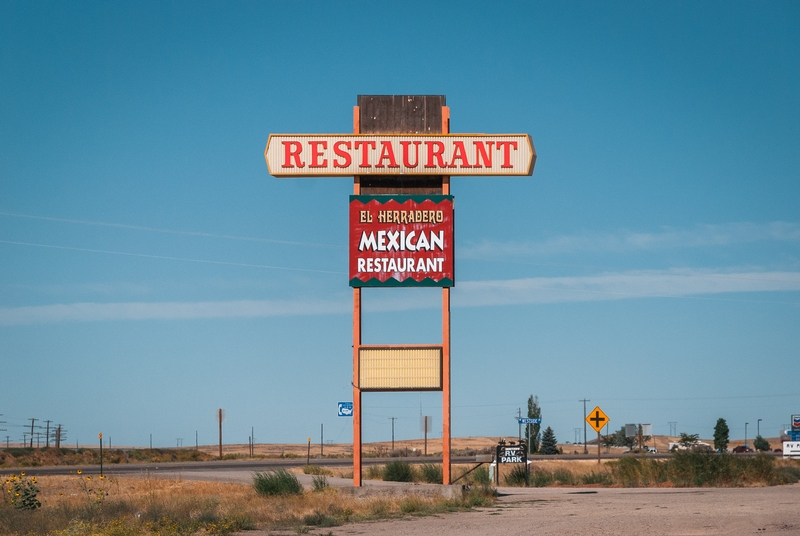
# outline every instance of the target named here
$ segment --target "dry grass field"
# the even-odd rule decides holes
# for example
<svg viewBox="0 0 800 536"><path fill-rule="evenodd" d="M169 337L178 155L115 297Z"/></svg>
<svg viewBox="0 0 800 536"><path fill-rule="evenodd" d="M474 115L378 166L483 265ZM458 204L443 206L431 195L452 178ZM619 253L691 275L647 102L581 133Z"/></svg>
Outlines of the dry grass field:
<svg viewBox="0 0 800 536"><path fill-rule="evenodd" d="M41 508L30 511L14 509L0 502L0 534L48 534L63 536L108 534L120 536L138 534L224 534L245 529L298 530L304 527L332 526L355 521L390 518L410 514L420 514L462 510L474 505L489 505L493 499L483 496L464 501L454 501L435 496L381 497L357 498L338 493L333 487L322 491L283 496L260 496L250 485L157 478L125 478L88 476L76 473L69 476L41 476L36 481Z"/></svg>

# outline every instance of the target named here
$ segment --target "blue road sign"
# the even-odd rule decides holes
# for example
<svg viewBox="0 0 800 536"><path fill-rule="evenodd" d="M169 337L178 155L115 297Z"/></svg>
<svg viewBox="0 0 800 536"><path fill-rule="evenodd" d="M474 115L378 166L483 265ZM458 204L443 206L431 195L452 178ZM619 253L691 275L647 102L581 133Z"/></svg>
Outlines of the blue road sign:
<svg viewBox="0 0 800 536"><path fill-rule="evenodd" d="M518 424L522 425L525 424L541 424L541 418L518 418Z"/></svg>
<svg viewBox="0 0 800 536"><path fill-rule="evenodd" d="M794 442L796 442L800 441L800 431L789 431L790 440Z"/></svg>
<svg viewBox="0 0 800 536"><path fill-rule="evenodd" d="M353 402L338 402L338 417L353 417Z"/></svg>

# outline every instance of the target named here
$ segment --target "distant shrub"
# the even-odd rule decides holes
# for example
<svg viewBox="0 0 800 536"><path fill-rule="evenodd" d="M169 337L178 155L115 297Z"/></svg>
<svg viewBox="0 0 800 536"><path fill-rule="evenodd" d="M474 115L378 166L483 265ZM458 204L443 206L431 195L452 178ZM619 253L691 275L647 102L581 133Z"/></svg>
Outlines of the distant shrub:
<svg viewBox="0 0 800 536"><path fill-rule="evenodd" d="M336 526L337 524L336 520L331 516L325 513L318 510L316 510L311 514L309 514L303 517L303 523L308 526L329 527Z"/></svg>
<svg viewBox="0 0 800 536"><path fill-rule="evenodd" d="M551 485L554 481L552 473L548 471L544 470L532 470L530 480L531 478L531 485L535 487L545 487Z"/></svg>
<svg viewBox="0 0 800 536"><path fill-rule="evenodd" d="M602 485L610 485L614 482L610 474L603 472L597 473L591 472L593 473L581 475L580 479L582 484L587 485L599 484Z"/></svg>
<svg viewBox="0 0 800 536"><path fill-rule="evenodd" d="M330 476L333 474L331 470L315 464L311 464L303 466L302 470L304 474L311 475L325 475Z"/></svg>
<svg viewBox="0 0 800 536"><path fill-rule="evenodd" d="M413 470L410 464L402 460L390 461L384 468L383 473L383 481L404 482L412 482L414 478Z"/></svg>
<svg viewBox="0 0 800 536"><path fill-rule="evenodd" d="M483 485L489 485L492 483L490 478L489 473L488 467L484 465L479 467L472 472L470 476L473 482Z"/></svg>
<svg viewBox="0 0 800 536"><path fill-rule="evenodd" d="M379 480L383 479L384 473L384 469L380 466L375 465L371 465L367 467L364 475L366 479L375 480Z"/></svg>
<svg viewBox="0 0 800 536"><path fill-rule="evenodd" d="M525 466L521 465L514 465L504 476L504 480L507 486L526 486L527 474L527 470Z"/></svg>
<svg viewBox="0 0 800 536"><path fill-rule="evenodd" d="M417 495L411 495L401 500L399 505L402 512L407 513L415 513L423 511L428 507L427 503Z"/></svg>
<svg viewBox="0 0 800 536"><path fill-rule="evenodd" d="M442 483L443 479L442 466L437 464L424 463L420 468L420 476L422 481L429 483Z"/></svg>
<svg viewBox="0 0 800 536"><path fill-rule="evenodd" d="M455 501L457 506L472 507L485 507L493 505L498 495L497 491L495 488L488 486L481 485L479 486L470 486L462 496L460 500Z"/></svg>
<svg viewBox="0 0 800 536"><path fill-rule="evenodd" d="M254 481L253 485L256 492L260 495L282 495L303 494L303 488L296 477L283 469L278 469L277 471L271 472L254 473Z"/></svg>
<svg viewBox="0 0 800 536"><path fill-rule="evenodd" d="M312 477L312 485L315 492L325 491L329 486L328 482L325 476L320 475Z"/></svg>

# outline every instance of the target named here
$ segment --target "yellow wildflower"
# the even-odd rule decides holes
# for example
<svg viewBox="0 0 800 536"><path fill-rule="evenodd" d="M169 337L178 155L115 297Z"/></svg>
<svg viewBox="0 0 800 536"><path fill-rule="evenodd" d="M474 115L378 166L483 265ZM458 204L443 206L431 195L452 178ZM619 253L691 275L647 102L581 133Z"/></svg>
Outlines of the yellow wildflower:
<svg viewBox="0 0 800 536"><path fill-rule="evenodd" d="M78 475L81 475L82 474L82 470L78 469L77 472Z"/></svg>

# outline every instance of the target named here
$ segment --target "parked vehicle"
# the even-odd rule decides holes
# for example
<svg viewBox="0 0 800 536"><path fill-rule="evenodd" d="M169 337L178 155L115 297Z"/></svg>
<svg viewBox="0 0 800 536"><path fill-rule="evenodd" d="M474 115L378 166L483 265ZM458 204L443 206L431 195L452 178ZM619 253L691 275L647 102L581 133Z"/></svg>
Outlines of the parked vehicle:
<svg viewBox="0 0 800 536"><path fill-rule="evenodd" d="M751 449L743 445L740 445L732 449L733 454L734 453L751 453L754 451Z"/></svg>

